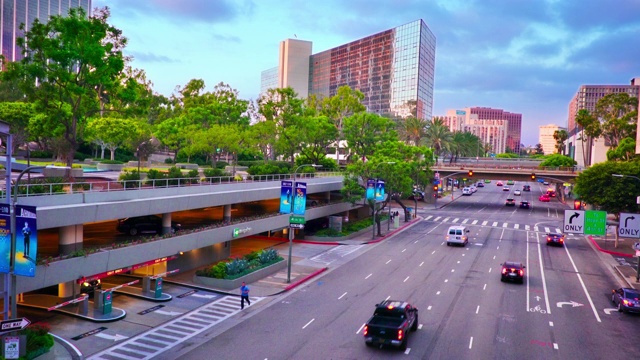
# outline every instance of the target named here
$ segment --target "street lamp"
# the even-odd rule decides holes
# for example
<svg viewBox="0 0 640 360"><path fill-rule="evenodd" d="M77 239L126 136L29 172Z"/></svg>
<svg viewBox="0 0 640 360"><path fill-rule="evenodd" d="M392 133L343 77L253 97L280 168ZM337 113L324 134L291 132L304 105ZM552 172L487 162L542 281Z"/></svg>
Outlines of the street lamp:
<svg viewBox="0 0 640 360"><path fill-rule="evenodd" d="M30 172L32 170L50 168L70 169L67 167L62 167L50 165L45 166L30 166L21 171L16 180L13 189L13 196L10 213L10 231L11 235L10 266L11 281L10 288L10 311L11 317L17 317L17 304L16 300L17 284L17 280L15 272L16 252L16 209L18 190L19 183L23 175ZM5 319L9 319L8 318L5 313Z"/></svg>
<svg viewBox="0 0 640 360"><path fill-rule="evenodd" d="M289 239L288 260L287 283L290 283L291 277L292 252L292 242L294 238L294 231L290 226L288 230L289 232ZM295 191L297 182L296 180L297 176L297 172L300 168L305 167L321 167L321 165L311 164L304 164L297 167L294 171L293 188L292 190ZM295 194L291 197L292 199L290 206L290 214L293 213L293 208L294 204Z"/></svg>
<svg viewBox="0 0 640 360"><path fill-rule="evenodd" d="M375 191L374 193L374 197L372 201L372 230L373 228L372 236L372 240L375 240L375 236L376 224L375 220L376 216L376 204ZM377 164L372 168L372 172L377 169L380 165L385 164L395 164L395 162L382 162ZM390 195L391 194L387 195L390 196ZM389 206L390 208L390 203Z"/></svg>
<svg viewBox="0 0 640 360"><path fill-rule="evenodd" d="M640 282L640 256L638 256L637 259L637 265L636 278L636 282ZM614 174L611 175L614 177L622 178L627 177L632 178L636 180L640 181L640 178L632 175ZM640 200L640 198L639 196L637 200ZM616 237L616 242L617 240L617 235Z"/></svg>

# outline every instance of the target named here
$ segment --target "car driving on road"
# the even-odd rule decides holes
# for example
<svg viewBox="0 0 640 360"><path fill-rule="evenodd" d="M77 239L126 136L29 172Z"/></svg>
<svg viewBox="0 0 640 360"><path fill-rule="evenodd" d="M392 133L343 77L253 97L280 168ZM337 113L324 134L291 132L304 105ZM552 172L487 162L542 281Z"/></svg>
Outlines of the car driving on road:
<svg viewBox="0 0 640 360"><path fill-rule="evenodd" d="M407 302L394 300L387 300L375 305L375 310L373 315L367 322L364 327L363 332L366 346L376 346L389 345L397 347L405 351L407 347L407 336L410 331L415 332L418 328L418 309L414 307Z"/></svg>
<svg viewBox="0 0 640 360"><path fill-rule="evenodd" d="M612 291L612 295L611 300L614 305L617 305L618 312L629 312L640 313L640 291L632 288L621 288Z"/></svg>
<svg viewBox="0 0 640 360"><path fill-rule="evenodd" d="M524 272L525 267L522 263L518 262L506 262L502 264L501 275L501 281L514 281L518 282L522 284L524 282L525 270Z"/></svg>
<svg viewBox="0 0 640 360"><path fill-rule="evenodd" d="M516 204L515 199L511 198L510 198L506 199L505 207L506 206L515 206Z"/></svg>
<svg viewBox="0 0 640 360"><path fill-rule="evenodd" d="M529 209L530 207L530 203L527 201L521 201L519 207L522 208Z"/></svg>
<svg viewBox="0 0 640 360"><path fill-rule="evenodd" d="M564 234L558 233L547 233L546 237L547 241L547 245L553 245L564 246L565 237Z"/></svg>
<svg viewBox="0 0 640 360"><path fill-rule="evenodd" d="M550 202L550 197L546 194L544 194L539 197L539 201L544 202Z"/></svg>

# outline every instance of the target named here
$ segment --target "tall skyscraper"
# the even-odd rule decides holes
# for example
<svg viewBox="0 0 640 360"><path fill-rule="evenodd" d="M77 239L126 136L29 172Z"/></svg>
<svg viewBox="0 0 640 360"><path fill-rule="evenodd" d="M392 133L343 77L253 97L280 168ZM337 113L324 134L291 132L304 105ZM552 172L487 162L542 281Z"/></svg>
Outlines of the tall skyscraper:
<svg viewBox="0 0 640 360"><path fill-rule="evenodd" d="M280 47L279 76L278 87L291 86L302 98L311 93L323 97L333 97L340 86L347 85L362 92L365 96L363 102L368 111L393 118L399 118L413 115L422 119L432 119L436 39L423 20L417 20L410 23L388 30L312 55L310 42L292 39L285 40ZM301 58L307 60L307 74L303 75L300 71ZM263 80L269 80L270 69L262 73L263 81L261 89L267 88ZM308 84L306 88L301 82L306 77Z"/></svg>
<svg viewBox="0 0 640 360"><path fill-rule="evenodd" d="M22 59L22 49L16 45L17 38L24 36L24 32L20 29L20 25L25 23L27 32L35 19L43 23L48 22L50 16L57 15L68 15L69 9L80 7L84 9L87 14L90 14L91 8L91 0L0 0L2 6L0 16L2 20L0 24L0 46L2 54L9 61L17 61Z"/></svg>

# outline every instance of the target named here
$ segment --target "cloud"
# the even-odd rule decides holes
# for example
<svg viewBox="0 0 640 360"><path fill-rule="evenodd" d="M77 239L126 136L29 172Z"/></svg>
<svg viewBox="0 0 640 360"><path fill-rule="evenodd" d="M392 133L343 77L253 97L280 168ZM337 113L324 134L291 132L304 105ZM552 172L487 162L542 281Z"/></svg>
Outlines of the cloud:
<svg viewBox="0 0 640 360"><path fill-rule="evenodd" d="M132 52L131 54L135 60L141 61L147 63L179 63L179 60L162 55L158 55L153 53L145 52Z"/></svg>

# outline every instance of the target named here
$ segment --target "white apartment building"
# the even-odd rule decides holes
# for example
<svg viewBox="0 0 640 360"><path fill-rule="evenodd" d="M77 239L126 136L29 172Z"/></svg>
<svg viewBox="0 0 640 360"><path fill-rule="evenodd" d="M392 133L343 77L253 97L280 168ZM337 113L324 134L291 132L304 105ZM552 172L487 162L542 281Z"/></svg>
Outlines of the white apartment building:
<svg viewBox="0 0 640 360"><path fill-rule="evenodd" d="M539 138L538 143L541 144L544 154L547 155L556 153L556 141L554 137L555 132L559 130L566 130L566 128L561 127L557 125L551 124L547 124L549 125L544 125L539 127Z"/></svg>
<svg viewBox="0 0 640 360"><path fill-rule="evenodd" d="M467 108L460 110L448 110L445 117L441 117L451 132L469 132L479 137L484 145L490 145L491 152L496 154L505 152L507 144L508 124L508 120L504 119L479 119L478 114L471 114L471 108Z"/></svg>

